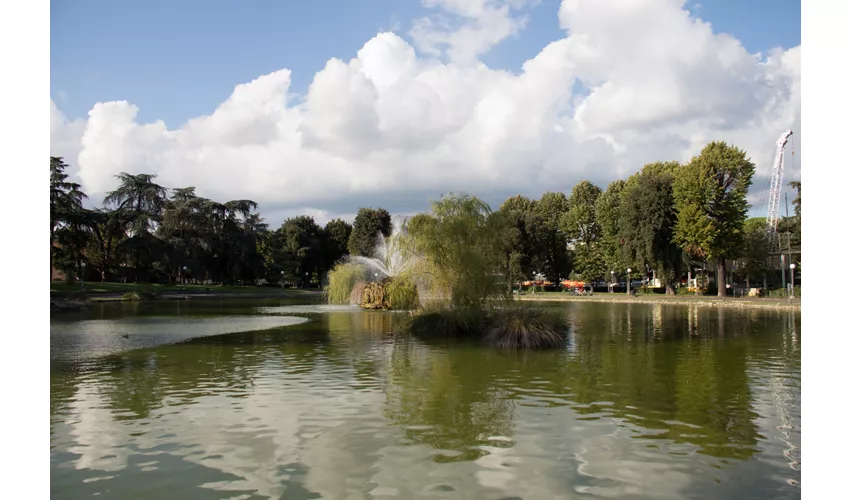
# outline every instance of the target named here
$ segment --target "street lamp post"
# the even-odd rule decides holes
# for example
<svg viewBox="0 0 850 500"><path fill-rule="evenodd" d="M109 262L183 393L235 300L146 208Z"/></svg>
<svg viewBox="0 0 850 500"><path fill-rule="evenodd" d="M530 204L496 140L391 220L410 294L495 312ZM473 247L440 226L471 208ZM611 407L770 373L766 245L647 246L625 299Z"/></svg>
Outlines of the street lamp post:
<svg viewBox="0 0 850 500"><path fill-rule="evenodd" d="M609 293L613 293L614 287L614 279L615 271L613 270L610 271L611 276L611 280L609 284Z"/></svg>
<svg viewBox="0 0 850 500"><path fill-rule="evenodd" d="M186 278L187 266L184 265L182 268L181 283L181 284L185 285L186 283Z"/></svg>
<svg viewBox="0 0 850 500"><path fill-rule="evenodd" d="M627 295L631 295L630 293L630 289L631 277L630 279L631 268L627 268Z"/></svg>
<svg viewBox="0 0 850 500"><path fill-rule="evenodd" d="M309 288L309 278L310 274L309 272L305 272L305 288Z"/></svg>
<svg viewBox="0 0 850 500"><path fill-rule="evenodd" d="M790 298L795 298L795 274L796 264L791 262L790 266L791 288Z"/></svg>
<svg viewBox="0 0 850 500"><path fill-rule="evenodd" d="M80 263L82 264L81 265L80 284L81 290L84 290L84 279L86 263L84 261Z"/></svg>

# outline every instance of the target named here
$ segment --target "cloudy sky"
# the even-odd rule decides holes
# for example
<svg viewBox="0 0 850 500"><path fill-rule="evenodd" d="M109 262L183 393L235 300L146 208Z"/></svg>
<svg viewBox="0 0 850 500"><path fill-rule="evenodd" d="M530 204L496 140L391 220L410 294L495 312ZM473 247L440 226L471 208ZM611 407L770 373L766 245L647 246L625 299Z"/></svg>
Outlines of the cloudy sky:
<svg viewBox="0 0 850 500"><path fill-rule="evenodd" d="M710 140L726 140L746 150L759 168L751 199L754 214L765 213L764 191L777 137L786 129L794 130L793 159L786 166L786 180L798 179L802 160L800 120L800 2L781 0L562 0L401 0L281 2L193 2L63 2L51 1L51 155L64 157L95 204L114 186L116 173L153 173L168 187L196 186L199 195L221 200L253 198L272 227L299 213L311 214L321 223L338 216L351 220L359 206L379 206L400 214L419 211L445 191L468 191L496 205L517 192L534 198L547 191L567 191L585 178L603 187L655 160L688 160Z"/></svg>

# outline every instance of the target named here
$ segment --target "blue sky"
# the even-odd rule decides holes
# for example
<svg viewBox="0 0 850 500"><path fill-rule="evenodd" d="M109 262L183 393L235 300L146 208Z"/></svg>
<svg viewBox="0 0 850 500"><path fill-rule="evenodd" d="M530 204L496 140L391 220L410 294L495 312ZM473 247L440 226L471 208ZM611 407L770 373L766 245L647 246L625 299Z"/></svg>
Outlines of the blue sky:
<svg viewBox="0 0 850 500"><path fill-rule="evenodd" d="M171 129L196 116L210 113L231 94L234 86L283 67L293 70L292 91L305 94L314 74L333 56L348 61L362 45L380 31L392 30L406 38L412 20L428 13L417 0L389 0L288 2L261 0L242 2L217 0L199 1L147 0L143 2L51 0L51 97L69 118L82 118L98 101L127 100L140 107L140 122L163 119ZM697 8L698 16L712 24L715 31L734 34L750 52L765 51L775 47L789 48L800 44L800 2L791 0L702 0ZM507 39L482 58L489 67L516 71L550 42L563 37L557 18L559 0L542 0L528 12L530 21L518 37Z"/></svg>

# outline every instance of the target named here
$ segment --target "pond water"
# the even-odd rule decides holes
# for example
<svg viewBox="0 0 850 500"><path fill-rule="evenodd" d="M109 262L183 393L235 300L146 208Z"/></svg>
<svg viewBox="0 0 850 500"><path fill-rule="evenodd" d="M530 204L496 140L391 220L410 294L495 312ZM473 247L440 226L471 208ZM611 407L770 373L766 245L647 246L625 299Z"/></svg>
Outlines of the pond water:
<svg viewBox="0 0 850 500"><path fill-rule="evenodd" d="M501 351L470 343L424 342L395 332L404 314L266 300L250 302L233 299L104 305L82 313L54 315L51 321L51 498L264 499L377 499L394 498L557 499L800 498L800 312L671 305L582 303L546 304L563 312L570 325L563 348L555 351Z"/></svg>

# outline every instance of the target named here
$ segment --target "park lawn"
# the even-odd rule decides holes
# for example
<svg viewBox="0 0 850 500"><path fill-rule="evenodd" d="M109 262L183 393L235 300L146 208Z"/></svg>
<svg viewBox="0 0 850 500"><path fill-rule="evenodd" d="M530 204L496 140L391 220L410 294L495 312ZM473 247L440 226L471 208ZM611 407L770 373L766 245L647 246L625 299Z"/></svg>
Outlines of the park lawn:
<svg viewBox="0 0 850 500"><path fill-rule="evenodd" d="M272 287L246 286L200 285L191 284L181 285L146 284L128 283L117 283L85 282L84 289L86 294L121 294L132 291L157 294L171 292L229 294L294 294L307 292L307 290ZM50 288L51 293L70 293L82 291L80 285L53 282Z"/></svg>

